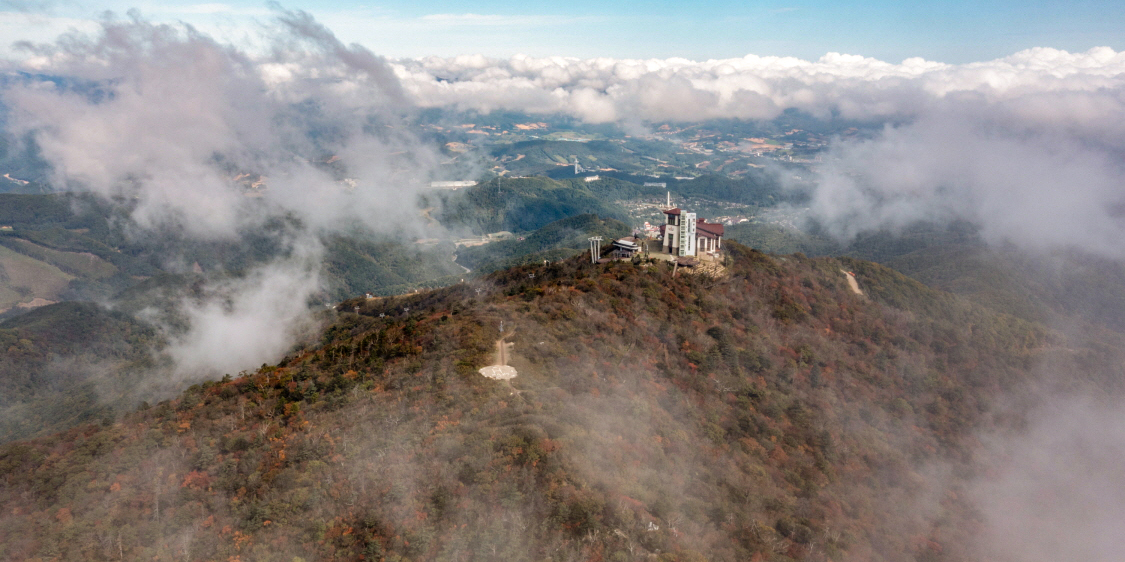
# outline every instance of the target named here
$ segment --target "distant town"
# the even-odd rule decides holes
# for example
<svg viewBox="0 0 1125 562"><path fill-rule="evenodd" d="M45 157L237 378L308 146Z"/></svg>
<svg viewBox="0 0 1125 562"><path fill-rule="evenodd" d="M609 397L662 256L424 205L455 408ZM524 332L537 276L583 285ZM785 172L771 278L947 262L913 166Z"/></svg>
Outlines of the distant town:
<svg viewBox="0 0 1125 562"><path fill-rule="evenodd" d="M868 135L873 131L859 124L814 122L805 124L795 117L783 116L771 122L761 123L718 121L685 125L672 123L654 124L643 130L625 130L617 127L589 125L559 117L528 120L526 115L460 115L462 122L446 113L442 122L423 122L418 124L423 135L432 138L446 153L449 170L468 169L475 163L497 176L550 175L557 178L569 168L592 174L607 173L627 173L659 180L675 178L688 179L706 175L719 175L736 178L749 174L751 170L780 165L791 168L798 178L808 175L807 170L823 161L823 152L832 139ZM448 177L440 181L462 181L470 178Z"/></svg>

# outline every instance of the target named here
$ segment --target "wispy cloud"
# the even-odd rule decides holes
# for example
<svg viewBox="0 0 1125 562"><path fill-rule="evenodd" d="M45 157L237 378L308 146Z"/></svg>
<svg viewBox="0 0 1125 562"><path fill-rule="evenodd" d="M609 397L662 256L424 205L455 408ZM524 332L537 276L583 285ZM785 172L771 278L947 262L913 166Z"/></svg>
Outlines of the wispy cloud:
<svg viewBox="0 0 1125 562"><path fill-rule="evenodd" d="M127 201L135 233L165 232L182 238L244 242L248 235L274 237L277 247L288 248L278 262L252 269L238 281L221 282L202 299L185 300L180 308L191 329L175 338L171 351L184 369L230 372L275 359L293 341L290 327L308 314L307 299L319 289L320 234L344 230L411 231L412 186L422 185L437 164L437 153L397 124L405 103L399 82L387 60L361 47L344 44L306 13L278 11L268 55L254 55L218 41L189 26L155 24L132 15L127 19L104 18L93 33L74 31L56 42L25 45L33 64L20 67L30 73L0 89L8 132L19 138L34 137L43 157L54 167L53 183L60 188L79 187L109 199ZM393 225L384 225L388 209L395 209ZM263 175L268 176L253 192L246 189ZM321 164L330 156L338 156L332 169ZM72 81L61 86L54 76Z"/></svg>

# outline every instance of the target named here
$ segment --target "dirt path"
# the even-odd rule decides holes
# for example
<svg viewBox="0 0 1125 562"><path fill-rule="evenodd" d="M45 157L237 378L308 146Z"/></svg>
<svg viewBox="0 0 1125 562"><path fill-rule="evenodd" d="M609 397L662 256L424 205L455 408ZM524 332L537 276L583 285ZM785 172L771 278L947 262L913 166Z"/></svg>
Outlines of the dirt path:
<svg viewBox="0 0 1125 562"><path fill-rule="evenodd" d="M485 377L498 380L509 380L517 376L516 370L512 367L507 365L510 349L514 347L514 343L504 341L507 336L504 336L496 341L496 345L495 364L481 368L479 371Z"/></svg>
<svg viewBox="0 0 1125 562"><path fill-rule="evenodd" d="M860 288L854 273L841 269L840 271L844 274L847 280L849 286L852 291L856 294L861 296L864 294Z"/></svg>
<svg viewBox="0 0 1125 562"><path fill-rule="evenodd" d="M509 346L513 346L514 344L509 342L505 342L503 338L496 341L497 351L497 361L496 365L502 366L506 366L508 361L507 352Z"/></svg>
<svg viewBox="0 0 1125 562"><path fill-rule="evenodd" d="M468 268L460 264L457 264L458 266L463 268L464 269L466 273L471 273L471 269ZM453 254L452 259L452 260L455 264L458 257L457 254Z"/></svg>

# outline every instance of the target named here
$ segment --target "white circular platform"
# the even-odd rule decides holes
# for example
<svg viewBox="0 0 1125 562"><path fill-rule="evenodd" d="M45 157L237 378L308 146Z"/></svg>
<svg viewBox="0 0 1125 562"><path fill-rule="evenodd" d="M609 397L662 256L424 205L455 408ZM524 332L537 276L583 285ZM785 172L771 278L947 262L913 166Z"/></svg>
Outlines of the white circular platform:
<svg viewBox="0 0 1125 562"><path fill-rule="evenodd" d="M485 377L498 380L508 380L517 376L517 372L513 367L504 365L494 365L481 368L479 371Z"/></svg>

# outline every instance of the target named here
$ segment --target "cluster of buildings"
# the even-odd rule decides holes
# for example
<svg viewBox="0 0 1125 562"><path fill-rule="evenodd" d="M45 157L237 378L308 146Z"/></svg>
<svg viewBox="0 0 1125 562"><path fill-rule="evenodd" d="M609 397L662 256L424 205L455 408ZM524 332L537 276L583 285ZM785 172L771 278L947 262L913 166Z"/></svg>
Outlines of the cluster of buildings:
<svg viewBox="0 0 1125 562"><path fill-rule="evenodd" d="M725 229L722 223L710 223L703 219L697 217L695 213L671 206L670 193L663 213L666 218L665 223L655 227L645 222L645 235L653 242L660 241L660 253L681 258L694 258L702 256L716 257L721 250L721 242ZM621 239L614 242L614 252L619 257L630 257L641 249L642 239L635 236Z"/></svg>

